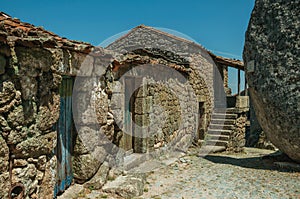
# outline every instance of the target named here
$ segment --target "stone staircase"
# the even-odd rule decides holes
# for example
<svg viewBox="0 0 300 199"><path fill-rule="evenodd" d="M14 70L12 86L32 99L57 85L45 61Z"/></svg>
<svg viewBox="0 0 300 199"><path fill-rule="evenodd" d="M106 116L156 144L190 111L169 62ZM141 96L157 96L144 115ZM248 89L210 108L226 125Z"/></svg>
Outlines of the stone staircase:
<svg viewBox="0 0 300 199"><path fill-rule="evenodd" d="M208 131L205 140L203 140L204 146L206 151L213 152L220 152L226 150L231 132L234 128L237 116L237 115L234 108L229 108L225 109L215 109L212 115L211 123L208 129Z"/></svg>

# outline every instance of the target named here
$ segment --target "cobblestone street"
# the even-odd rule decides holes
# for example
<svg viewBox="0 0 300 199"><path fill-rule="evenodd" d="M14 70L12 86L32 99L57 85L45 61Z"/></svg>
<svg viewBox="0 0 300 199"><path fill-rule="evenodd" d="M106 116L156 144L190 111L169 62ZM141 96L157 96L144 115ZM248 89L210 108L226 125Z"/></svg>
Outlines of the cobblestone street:
<svg viewBox="0 0 300 199"><path fill-rule="evenodd" d="M144 194L136 199L189 199L224 198L233 199L235 198L240 199L255 198L259 199L263 198L270 199L300 198L300 172L295 172L295 168L299 170L299 165L292 163L293 169L288 169L287 165L282 163L282 167L275 167L273 162L274 160L261 158L274 152L269 150L253 149L247 148L245 153L233 154L222 153L209 155L205 157L198 157L197 150L192 150L186 155L180 158L167 160L170 164L162 168L160 167L148 173L146 184L144 188ZM104 198L123 198L98 191L85 189L77 184L67 191L60 199L65 198L95 199ZM157 162L153 161L144 163L148 168L158 166Z"/></svg>
<svg viewBox="0 0 300 199"><path fill-rule="evenodd" d="M215 154L200 158L194 155L186 156L173 164L163 169L156 171L147 178L147 184L143 198L178 198L182 199L199 198L273 198L300 198L300 173L295 172L279 171L272 164L268 164L268 161L260 158L262 154L267 154L271 151L254 149L246 154L237 154L233 155L221 154Z"/></svg>

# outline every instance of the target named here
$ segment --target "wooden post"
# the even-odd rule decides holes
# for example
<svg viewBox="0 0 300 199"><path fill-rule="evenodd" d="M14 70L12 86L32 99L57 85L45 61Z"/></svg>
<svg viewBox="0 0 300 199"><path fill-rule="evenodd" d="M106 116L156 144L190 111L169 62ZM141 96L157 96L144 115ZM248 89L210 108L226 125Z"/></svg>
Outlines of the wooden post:
<svg viewBox="0 0 300 199"><path fill-rule="evenodd" d="M240 88L241 78L241 74L240 76L241 71L242 70L238 69L238 95L240 95Z"/></svg>
<svg viewBox="0 0 300 199"><path fill-rule="evenodd" d="M245 78L245 96L248 96L248 92L247 87L248 87L247 82L246 74L244 74Z"/></svg>

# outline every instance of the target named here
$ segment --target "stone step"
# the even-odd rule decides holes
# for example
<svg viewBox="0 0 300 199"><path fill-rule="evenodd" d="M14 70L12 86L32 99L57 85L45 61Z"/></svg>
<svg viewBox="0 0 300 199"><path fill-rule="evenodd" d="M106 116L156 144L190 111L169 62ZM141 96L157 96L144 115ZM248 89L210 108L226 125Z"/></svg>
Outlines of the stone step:
<svg viewBox="0 0 300 199"><path fill-rule="evenodd" d="M205 145L210 146L222 146L227 147L228 143L228 141L216 140L206 140Z"/></svg>
<svg viewBox="0 0 300 199"><path fill-rule="evenodd" d="M207 139L210 140L215 140L228 141L229 140L229 136L225 135L219 135L211 134L207 134Z"/></svg>
<svg viewBox="0 0 300 199"><path fill-rule="evenodd" d="M227 130L217 129L208 129L208 133L206 134L215 135L225 135L229 136L231 134L231 130Z"/></svg>
<svg viewBox="0 0 300 199"><path fill-rule="evenodd" d="M212 115L212 119L236 119L237 118L237 114L227 114L217 113L213 113Z"/></svg>
<svg viewBox="0 0 300 199"><path fill-rule="evenodd" d="M235 124L235 120L233 119L212 119L211 122L211 124L215 124L228 125L234 125Z"/></svg>
<svg viewBox="0 0 300 199"><path fill-rule="evenodd" d="M237 109L235 108L217 108L213 110L213 113L217 113L226 114L224 113L229 114L233 114L237 112Z"/></svg>
<svg viewBox="0 0 300 199"><path fill-rule="evenodd" d="M198 155L198 156L202 157L209 154L213 153L222 152L226 150L226 147L222 146L208 146L204 145L206 146L201 147L201 149Z"/></svg>
<svg viewBox="0 0 300 199"><path fill-rule="evenodd" d="M233 130L234 128L234 126L232 125L228 125L214 124L210 124L209 129L218 130L223 130L221 129L226 130Z"/></svg>
<svg viewBox="0 0 300 199"><path fill-rule="evenodd" d="M142 154L134 153L132 154L131 154L127 156L125 156L124 161L124 165L123 165L125 170L127 170L127 171L138 166L146 161L149 157L145 154Z"/></svg>

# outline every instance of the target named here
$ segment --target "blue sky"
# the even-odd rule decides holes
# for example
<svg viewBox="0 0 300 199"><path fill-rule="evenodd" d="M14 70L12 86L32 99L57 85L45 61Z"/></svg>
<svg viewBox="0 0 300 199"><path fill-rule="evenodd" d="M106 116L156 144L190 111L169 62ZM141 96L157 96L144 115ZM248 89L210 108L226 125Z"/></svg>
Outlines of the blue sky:
<svg viewBox="0 0 300 199"><path fill-rule="evenodd" d="M61 36L76 40L88 42L97 45L110 37L123 31L131 29L140 24L171 29L187 35L208 49L219 55L232 58L242 59L242 54L244 42L244 37L253 7L255 0L149 0L133 0L129 1L121 0L54 0L50 1L34 0L1 0L0 9L13 17L19 18L23 21L31 23L37 26L41 26ZM237 76L235 70L230 70L230 76L231 80L229 83L233 90L236 90L236 80Z"/></svg>

